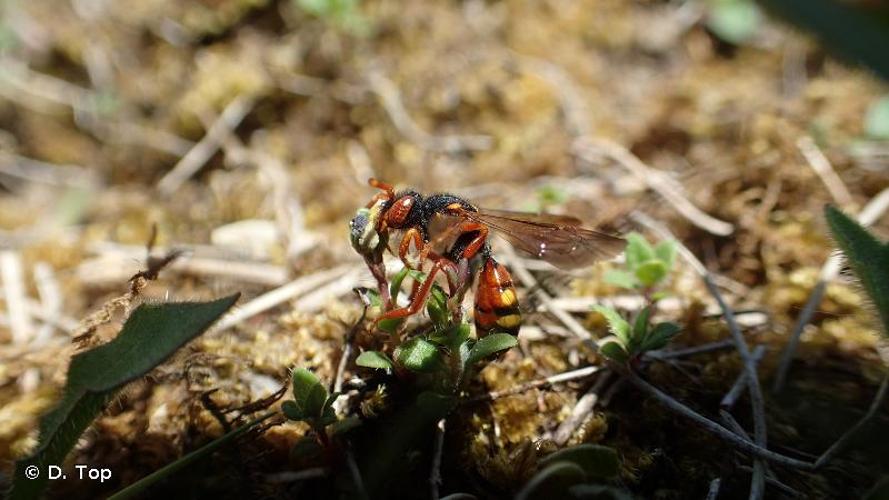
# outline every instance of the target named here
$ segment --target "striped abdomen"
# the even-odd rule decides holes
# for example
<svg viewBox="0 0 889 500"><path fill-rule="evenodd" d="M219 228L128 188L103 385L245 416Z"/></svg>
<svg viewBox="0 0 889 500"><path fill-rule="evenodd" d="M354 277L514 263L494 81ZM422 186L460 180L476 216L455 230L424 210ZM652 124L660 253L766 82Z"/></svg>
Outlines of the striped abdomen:
<svg viewBox="0 0 889 500"><path fill-rule="evenodd" d="M489 256L485 261L479 276L479 281L475 298L474 318L479 338L483 337L492 332L502 332L517 336L521 325L521 317L515 288L508 270Z"/></svg>

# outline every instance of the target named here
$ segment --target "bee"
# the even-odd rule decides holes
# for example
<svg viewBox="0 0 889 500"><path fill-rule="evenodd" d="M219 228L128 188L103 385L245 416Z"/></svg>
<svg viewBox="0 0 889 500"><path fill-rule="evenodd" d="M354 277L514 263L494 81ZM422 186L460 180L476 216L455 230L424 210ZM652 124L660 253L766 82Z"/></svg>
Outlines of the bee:
<svg viewBox="0 0 889 500"><path fill-rule="evenodd" d="M387 310L380 319L404 318L420 311L430 292L437 273L445 271L453 296L461 297L469 283L469 262L480 259L480 268L474 307L474 319L479 338L495 331L517 335L522 321L516 290L508 269L494 259L489 242L490 234L499 234L521 252L564 269L573 269L588 266L598 260L612 258L623 250L626 241L622 238L583 227L581 221L574 216L530 213L480 208L458 196L442 193L425 196L412 189L396 192L392 185L370 178L369 185L380 190L351 222L352 245L367 259L372 255L376 259L388 244L391 231L404 231L395 251L407 268L418 269L426 260L434 263L422 285L415 290L408 306ZM443 253L436 250L445 241L451 241ZM411 260L412 247L418 258Z"/></svg>

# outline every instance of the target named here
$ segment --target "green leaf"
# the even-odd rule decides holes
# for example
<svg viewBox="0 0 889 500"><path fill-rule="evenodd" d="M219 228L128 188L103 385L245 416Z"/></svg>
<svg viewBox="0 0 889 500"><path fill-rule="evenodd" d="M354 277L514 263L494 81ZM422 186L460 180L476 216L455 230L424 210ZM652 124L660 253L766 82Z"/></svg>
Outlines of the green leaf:
<svg viewBox="0 0 889 500"><path fill-rule="evenodd" d="M294 401L290 400L285 400L281 406L282 412L285 416L287 418L294 421L301 421L305 420L309 417L302 412L299 407Z"/></svg>
<svg viewBox="0 0 889 500"><path fill-rule="evenodd" d="M889 139L889 94L879 99L871 105L866 115L864 123L864 130L867 135L874 139L885 140Z"/></svg>
<svg viewBox="0 0 889 500"><path fill-rule="evenodd" d="M324 405L328 398L328 393L326 388L321 382L319 378L311 371L301 368L296 368L292 374L292 378L294 403L299 414L304 416L305 419L316 419L321 417Z"/></svg>
<svg viewBox="0 0 889 500"><path fill-rule="evenodd" d="M749 40L754 36L762 23L762 14L757 5L749 0L712 0L707 21L707 27L718 37L724 41L736 45L740 45Z"/></svg>
<svg viewBox="0 0 889 500"><path fill-rule="evenodd" d="M564 498L567 489L572 485L580 483L586 479L584 470L575 463L567 462L554 462L543 468L525 484L515 497L516 500L525 500L535 498Z"/></svg>
<svg viewBox="0 0 889 500"><path fill-rule="evenodd" d="M826 209L826 216L833 235L856 275L860 280L866 292L875 305L884 327L884 334L889 336L889 245L881 243L863 227L836 208L829 205Z"/></svg>
<svg viewBox="0 0 889 500"><path fill-rule="evenodd" d="M390 334L394 334L397 330L404 320L403 318L394 318L381 320L377 323L377 326L380 330Z"/></svg>
<svg viewBox="0 0 889 500"><path fill-rule="evenodd" d="M392 279L390 283L390 295L393 301L396 301L401 289L403 282L411 271L408 267L404 267L395 274Z"/></svg>
<svg viewBox="0 0 889 500"><path fill-rule="evenodd" d="M668 269L664 262L657 260L652 260L643 263L638 266L635 271L636 276L643 286L650 287L657 284L667 276Z"/></svg>
<svg viewBox="0 0 889 500"><path fill-rule="evenodd" d="M238 428L233 430L196 450L184 456L130 485L107 499L110 500L124 500L141 495L150 487L199 460L210 455L218 449L234 440L276 413L272 412L259 417Z"/></svg>
<svg viewBox="0 0 889 500"><path fill-rule="evenodd" d="M641 310L637 316L633 326L633 335L631 340L635 343L641 341L646 336L650 314L650 307L646 307Z"/></svg>
<svg viewBox="0 0 889 500"><path fill-rule="evenodd" d="M823 44L849 59L865 64L884 79L889 79L889 60L886 56L886 48L889 44L889 30L884 9L875 8L867 2L842 2L834 0L807 0L803 2L796 0L760 0L766 8L790 22L817 35Z"/></svg>
<svg viewBox="0 0 889 500"><path fill-rule="evenodd" d="M430 342L453 349L457 348L465 342L469 337L471 332L470 325L464 322L456 325L452 325L446 330L434 333L428 338Z"/></svg>
<svg viewBox="0 0 889 500"><path fill-rule="evenodd" d="M628 322L622 318L618 312L611 308L599 305L593 306L593 310L603 315L608 323L610 332L616 336L625 345L629 345L630 341L630 326Z"/></svg>
<svg viewBox="0 0 889 500"><path fill-rule="evenodd" d="M608 269L602 278L608 283L622 288L633 289L639 285L638 279L631 273L625 270L619 269Z"/></svg>
<svg viewBox="0 0 889 500"><path fill-rule="evenodd" d="M48 483L45 474L34 480L27 479L23 471L26 467L34 465L44 472L48 464L60 464L83 432L123 385L141 377L171 356L175 351L206 330L237 301L239 293L211 302L193 302L140 305L127 320L117 337L111 341L74 357L68 369L67 381L60 403L41 419L39 446L33 454L17 462L10 499L38 498Z"/></svg>
<svg viewBox="0 0 889 500"><path fill-rule="evenodd" d="M657 244L654 249L655 254L657 259L663 262L666 266L668 271L672 269L674 265L677 252L677 243L673 240L664 240Z"/></svg>
<svg viewBox="0 0 889 500"><path fill-rule="evenodd" d="M448 297L438 284L433 284L427 304L427 312L432 322L436 329L445 329L450 322L450 315L448 309Z"/></svg>
<svg viewBox="0 0 889 500"><path fill-rule="evenodd" d="M629 355L624 346L616 340L610 340L599 344L599 352L604 356L618 363L626 363L629 359Z"/></svg>
<svg viewBox="0 0 889 500"><path fill-rule="evenodd" d="M626 265L629 270L634 270L643 263L655 258L654 250L647 240L639 233L633 232L627 235L627 245L625 253L626 259Z"/></svg>
<svg viewBox="0 0 889 500"><path fill-rule="evenodd" d="M395 360L400 364L411 371L422 372L434 371L439 365L440 359L439 353L435 345L423 339L417 338L413 338L404 343L396 348L394 354Z"/></svg>
<svg viewBox="0 0 889 500"><path fill-rule="evenodd" d="M506 350L516 346L518 342L516 338L512 335L504 333L494 333L478 340L469 352L469 357L467 361L470 365L476 363L498 352Z"/></svg>
<svg viewBox="0 0 889 500"><path fill-rule="evenodd" d="M560 461L573 463L581 467L589 478L604 479L611 479L619 474L620 462L617 452L612 448L595 444L582 444L557 451L547 456L540 461L541 468Z"/></svg>
<svg viewBox="0 0 889 500"><path fill-rule="evenodd" d="M368 368L389 370L393 368L393 363L386 354L378 351L365 351L358 356L356 360L356 365Z"/></svg>
<svg viewBox="0 0 889 500"><path fill-rule="evenodd" d="M670 322L662 322L654 326L642 343L640 350L642 352L664 348L681 330L679 326Z"/></svg>

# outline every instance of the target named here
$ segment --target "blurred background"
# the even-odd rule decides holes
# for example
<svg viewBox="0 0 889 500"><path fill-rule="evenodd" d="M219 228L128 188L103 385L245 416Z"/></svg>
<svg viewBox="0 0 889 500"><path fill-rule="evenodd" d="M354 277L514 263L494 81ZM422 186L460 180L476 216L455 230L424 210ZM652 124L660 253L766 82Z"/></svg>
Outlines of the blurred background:
<svg viewBox="0 0 889 500"><path fill-rule="evenodd" d="M449 191L491 208L569 213L611 231L628 231L640 213L663 223L716 274L736 307L763 310L773 322L756 332L758 342L781 345L833 247L820 214L827 202L855 212L889 185L889 87L877 76L886 70L886 45L873 47L880 31L831 15L837 7L882 26L881 2L813 2L810 12L793 12L782 1L771 4L788 19L838 42L826 47L816 37L770 15L764 6L744 0L445 1L271 0L3 0L0 7L0 456L5 465L34 446L37 418L58 396L80 319L127 289L126 281L143 266L153 224L157 226L156 252L175 247L189 251L143 293L150 298L206 298L241 290L247 300L299 278L329 272L276 308L195 342L187 359L202 375L182 385L173 378L134 388L77 448L92 463L117 463L119 487L172 460L201 436L219 434L212 417L193 395L214 386L221 404L247 401L274 393L286 368L300 364L330 375L347 326L361 311L350 289L373 283L347 242L347 221L375 192L365 184L369 176L428 192ZM813 380L839 381L849 401L864 401L878 378L875 329L861 293L848 280L832 284L799 353L817 371ZM490 370L483 378L490 388L577 365L541 328L526 341L529 357ZM535 436L573 402L554 399L505 406L504 450ZM601 267L560 282L565 296L588 297L618 293L600 282ZM706 293L691 279L677 282L678 314L686 314ZM738 361L715 358L708 373L716 386L730 380ZM279 453L300 433L285 425L264 436ZM640 485L652 467L638 447L630 451ZM848 484L834 477L817 486L820 493L842 491ZM712 339L720 333L705 329L684 339L690 343ZM496 484L499 470L489 463L480 473ZM707 482L688 473L691 492ZM874 227L885 239L889 226L884 217Z"/></svg>

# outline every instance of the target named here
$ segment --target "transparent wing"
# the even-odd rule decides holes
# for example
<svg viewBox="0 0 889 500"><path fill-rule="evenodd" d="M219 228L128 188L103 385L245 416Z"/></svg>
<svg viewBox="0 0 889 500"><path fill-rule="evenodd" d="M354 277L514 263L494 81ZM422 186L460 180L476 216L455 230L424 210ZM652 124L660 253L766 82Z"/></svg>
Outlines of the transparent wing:
<svg viewBox="0 0 889 500"><path fill-rule="evenodd" d="M532 257L541 259L563 269L573 269L588 266L598 260L609 259L620 253L626 244L624 239L598 231L581 227L579 219L569 216L481 209L477 212L465 211L462 216L488 226L508 241L518 250Z"/></svg>

